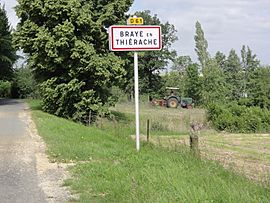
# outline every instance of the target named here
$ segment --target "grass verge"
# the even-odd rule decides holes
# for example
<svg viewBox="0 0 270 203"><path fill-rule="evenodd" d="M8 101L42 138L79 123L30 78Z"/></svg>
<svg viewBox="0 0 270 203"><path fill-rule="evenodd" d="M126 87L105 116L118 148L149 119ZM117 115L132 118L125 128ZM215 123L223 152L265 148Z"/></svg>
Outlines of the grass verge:
<svg viewBox="0 0 270 203"><path fill-rule="evenodd" d="M66 181L66 185L70 186L74 192L80 194L80 202L238 202L269 202L270 198L270 189L224 169L217 163L208 161L200 160L187 151L183 150L170 150L143 143L141 152L136 152L135 145L129 136L114 136L113 133L105 132L95 127L86 127L76 123L47 114L39 110L38 103L30 101L33 118L37 126L39 134L41 135L47 144L48 149L47 151L51 159L58 162L75 162L75 166L70 168L72 179Z"/></svg>

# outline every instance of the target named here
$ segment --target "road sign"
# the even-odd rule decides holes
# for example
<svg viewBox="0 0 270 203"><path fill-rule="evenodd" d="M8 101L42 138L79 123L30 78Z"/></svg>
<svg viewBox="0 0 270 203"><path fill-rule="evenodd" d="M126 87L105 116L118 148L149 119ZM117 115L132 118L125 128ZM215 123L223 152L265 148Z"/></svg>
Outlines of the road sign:
<svg viewBox="0 0 270 203"><path fill-rule="evenodd" d="M144 51L161 50L162 46L161 33L161 27L159 26L135 26L115 25L117 26L112 26L109 28L109 32L110 50L113 51Z"/></svg>
<svg viewBox="0 0 270 203"><path fill-rule="evenodd" d="M131 17L127 20L127 24L130 25L143 25L144 23L144 21L142 17Z"/></svg>
<svg viewBox="0 0 270 203"><path fill-rule="evenodd" d="M137 26L138 23L143 23L143 19L141 18L142 22L140 22L139 18L136 17L128 19L128 24L136 24L134 25L115 25L109 27L109 46L111 51L134 51L134 92L135 98L136 136L136 148L138 152L140 148L140 141L139 112L139 88L138 65L138 53L135 51L148 51L161 50L162 46L161 33L161 26ZM138 20L138 22L135 21Z"/></svg>

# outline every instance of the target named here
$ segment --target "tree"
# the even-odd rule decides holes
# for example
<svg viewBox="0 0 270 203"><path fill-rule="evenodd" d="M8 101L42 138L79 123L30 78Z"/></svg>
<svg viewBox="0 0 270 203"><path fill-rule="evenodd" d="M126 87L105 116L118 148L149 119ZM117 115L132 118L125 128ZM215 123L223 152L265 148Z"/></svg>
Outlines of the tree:
<svg viewBox="0 0 270 203"><path fill-rule="evenodd" d="M254 53L253 55L251 50L247 45L247 50L245 45L243 45L241 51L241 62L242 68L244 72L244 89L245 95L247 92L247 83L249 79L249 78L252 74L253 71L257 69L260 65L260 61L257 59L255 54Z"/></svg>
<svg viewBox="0 0 270 203"><path fill-rule="evenodd" d="M0 80L0 97L10 97L11 89L11 82L7 81Z"/></svg>
<svg viewBox="0 0 270 203"><path fill-rule="evenodd" d="M27 98L31 97L32 98L36 98L38 95L38 85L34 78L34 76L31 69L26 65L22 65L21 67L15 69L14 74L13 86L12 91L12 96L15 97L23 98Z"/></svg>
<svg viewBox="0 0 270 203"><path fill-rule="evenodd" d="M186 71L185 84L185 96L190 97L191 97L196 105L200 105L201 103L201 91L202 85L201 83L202 81L199 75L198 65L196 64L191 64L187 67Z"/></svg>
<svg viewBox="0 0 270 203"><path fill-rule="evenodd" d="M13 64L16 60L16 55L15 50L12 45L12 39L11 30L6 13L6 12L4 8L0 3L0 80L9 80L11 79L13 74L13 70L12 68Z"/></svg>
<svg viewBox="0 0 270 203"><path fill-rule="evenodd" d="M224 73L226 78L226 82L228 87L230 91L230 95L229 96L231 100L233 100L238 101L242 96L243 98L244 88L243 71L241 67L240 59L236 53L234 49L232 49L229 54L228 58L227 58L225 67L224 68Z"/></svg>
<svg viewBox="0 0 270 203"><path fill-rule="evenodd" d="M247 50L245 45L243 45L241 51L242 67L243 68L245 72L251 72L258 68L260 64L260 61L255 57L257 57L256 54L252 54L252 52L248 45L247 48Z"/></svg>
<svg viewBox="0 0 270 203"><path fill-rule="evenodd" d="M228 93L227 91L225 78L222 70L214 59L210 59L206 65L203 76L202 81L202 100L203 104L208 105L209 103L220 102L224 102L226 101L226 97Z"/></svg>
<svg viewBox="0 0 270 203"><path fill-rule="evenodd" d="M175 71L176 71L180 73L184 73L185 71L188 67L188 66L192 64L192 60L191 60L190 56L180 56L176 57L173 61L172 70Z"/></svg>
<svg viewBox="0 0 270 203"><path fill-rule="evenodd" d="M16 11L20 21L15 34L15 43L18 48L22 48L29 56L28 64L39 81L43 82L43 99L44 109L51 113L68 118L84 119L88 116L90 111L93 113L98 113L111 101L110 88L120 83L125 73L123 66L124 61L113 53L108 51L108 37L107 28L111 25L116 24L126 18L125 15L132 3L132 0L117 0L107 1L85 0L18 0L18 5ZM82 118L77 118L79 114Z"/></svg>
<svg viewBox="0 0 270 203"><path fill-rule="evenodd" d="M151 100L151 96L155 96L161 89L163 85L161 77L160 72L165 69L169 62L173 60L176 55L176 51L171 49L172 44L177 40L176 31L175 26L167 22L162 24L156 14L153 17L148 9L147 11L137 12L133 15L144 18L144 23L148 25L160 25L162 30L162 44L163 46L161 51L153 51L141 52L139 55L140 60L139 67L140 85L141 93L145 93L150 95ZM127 68L132 69L127 72L132 72L134 66L130 65ZM131 81L128 77L126 81Z"/></svg>
<svg viewBox="0 0 270 203"><path fill-rule="evenodd" d="M253 102L251 103L255 106L258 106L262 108L266 108L270 109L270 85L269 81L270 75L270 68L269 66L267 67L261 67L254 70L250 76L248 83L248 98Z"/></svg>
<svg viewBox="0 0 270 203"><path fill-rule="evenodd" d="M183 96L187 93L185 91L186 73L187 69L192 63L190 56L177 56L173 61L172 70L163 77L163 79L165 82L165 86L168 87L176 87L180 89L178 91L179 95Z"/></svg>
<svg viewBox="0 0 270 203"><path fill-rule="evenodd" d="M218 51L215 56L215 60L216 60L220 68L224 70L226 67L226 55L219 51Z"/></svg>
<svg viewBox="0 0 270 203"><path fill-rule="evenodd" d="M163 82L164 80L164 85L162 89L164 95L166 92L165 88L168 87L176 87L180 89L177 91L180 96L181 94L181 96L185 94L185 78L184 74L179 74L179 73L175 71L171 71L162 76Z"/></svg>
<svg viewBox="0 0 270 203"><path fill-rule="evenodd" d="M195 46L196 46L195 50L197 54L199 62L200 62L202 72L203 72L210 57L210 56L207 50L208 46L208 43L206 39L205 40L204 32L200 23L197 21L195 26L196 30L196 33L194 38L195 40Z"/></svg>

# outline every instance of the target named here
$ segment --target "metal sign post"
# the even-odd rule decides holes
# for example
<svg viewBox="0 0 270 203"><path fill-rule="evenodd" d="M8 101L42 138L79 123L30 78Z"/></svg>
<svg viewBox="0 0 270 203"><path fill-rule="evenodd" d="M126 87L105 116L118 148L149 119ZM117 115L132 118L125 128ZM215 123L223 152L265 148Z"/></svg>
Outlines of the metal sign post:
<svg viewBox="0 0 270 203"><path fill-rule="evenodd" d="M110 26L109 31L109 46L111 51L134 51L134 73L135 105L136 127L136 148L138 152L140 149L140 136L139 113L139 89L138 66L138 55L137 51L148 51L161 50L162 46L161 33L161 26L142 26L143 22L143 18L137 18L136 16L127 20L128 24L133 24L128 26L120 25L116 25Z"/></svg>
<svg viewBox="0 0 270 203"><path fill-rule="evenodd" d="M134 76L135 96L135 108L136 126L136 148L138 152L140 148L140 133L139 116L139 87L138 70L138 53L136 52L134 52Z"/></svg>

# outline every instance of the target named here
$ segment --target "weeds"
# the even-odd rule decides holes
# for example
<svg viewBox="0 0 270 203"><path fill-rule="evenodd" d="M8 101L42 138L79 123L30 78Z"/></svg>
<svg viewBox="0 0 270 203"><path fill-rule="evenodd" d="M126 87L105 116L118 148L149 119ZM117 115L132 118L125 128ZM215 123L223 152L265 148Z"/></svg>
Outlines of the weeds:
<svg viewBox="0 0 270 203"><path fill-rule="evenodd" d="M179 147L172 148L175 142L173 139L168 142L169 148L155 146L155 144L142 142L142 147L140 152L136 152L134 142L130 137L134 127L126 123L131 123L125 116L121 115L122 121L102 120L102 129L93 126L88 127L44 113L38 110L34 110L33 114L39 133L47 143L48 148L48 152L52 158L59 162L74 162L75 166L70 169L72 176L65 184L71 187L75 193L80 194L80 202L268 202L270 198L270 189L250 181L245 178L225 169L217 163L205 160L194 158L187 148ZM161 143L169 136L153 136ZM119 126L119 131L114 131L114 125ZM179 136L175 136L175 140L179 141Z"/></svg>

